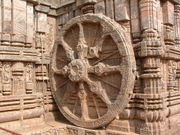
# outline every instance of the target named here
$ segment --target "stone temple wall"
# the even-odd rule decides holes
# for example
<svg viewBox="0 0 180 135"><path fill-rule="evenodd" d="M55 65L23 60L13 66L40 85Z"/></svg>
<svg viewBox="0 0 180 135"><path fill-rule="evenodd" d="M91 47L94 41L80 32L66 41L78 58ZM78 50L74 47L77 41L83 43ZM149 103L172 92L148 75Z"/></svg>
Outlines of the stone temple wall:
<svg viewBox="0 0 180 135"><path fill-rule="evenodd" d="M38 2L34 1L16 0L0 0L0 38L1 44L0 48L1 52L0 57L0 112L0 121L1 125L7 128L11 127L16 128L23 126L27 127L34 124L34 122L39 121L39 123L43 123L44 121L43 115L56 109L51 93L48 74L49 58L51 49L54 43L56 31L56 13L55 6L47 1L43 1L44 5L38 5ZM14 122L15 120L17 124L8 124Z"/></svg>
<svg viewBox="0 0 180 135"><path fill-rule="evenodd" d="M85 14L90 11L96 14L102 14L114 20L122 26L128 37L127 39L133 47L136 61L136 77L135 84L132 96L125 109L114 120L104 127L109 135L120 135L120 132L130 134L135 133L143 135L162 135L180 127L180 0L58 0L0 0L0 82L0 126L12 129L33 127L36 124L40 125L53 120L61 114L58 109L51 93L51 86L49 78L49 68L51 52L56 40L60 36L59 34L64 25L73 18L80 15ZM72 128L68 127L66 132L70 135L83 135L86 133L81 134L78 128ZM87 135L96 135L95 131L88 131Z"/></svg>

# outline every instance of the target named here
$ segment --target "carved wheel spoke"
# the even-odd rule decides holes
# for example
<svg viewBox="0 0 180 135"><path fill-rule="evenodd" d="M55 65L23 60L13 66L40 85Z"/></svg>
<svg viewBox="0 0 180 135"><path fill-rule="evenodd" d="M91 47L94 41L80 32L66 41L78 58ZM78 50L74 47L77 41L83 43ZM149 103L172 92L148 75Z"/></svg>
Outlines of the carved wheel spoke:
<svg viewBox="0 0 180 135"><path fill-rule="evenodd" d="M94 65L98 64L98 63L103 61L116 54L120 51L117 50L115 51L114 51L107 56L104 57L98 60L91 65Z"/></svg>
<svg viewBox="0 0 180 135"><path fill-rule="evenodd" d="M89 117L88 106L87 97L87 93L84 87L84 86L83 82L80 82L79 85L78 98L79 96L81 106L81 110L82 114L81 118L84 120L89 120L90 118Z"/></svg>
<svg viewBox="0 0 180 135"><path fill-rule="evenodd" d="M79 29L79 39L77 47L77 52L79 60L80 59L84 59L82 58L87 57L87 51L88 47L85 39L83 25L80 23L78 23Z"/></svg>
<svg viewBox="0 0 180 135"><path fill-rule="evenodd" d="M69 70L67 66L65 66L65 67L61 69L58 69L54 67L53 66L52 70L55 74L60 75L67 76L68 70Z"/></svg>
<svg viewBox="0 0 180 135"><path fill-rule="evenodd" d="M135 79L133 73L132 64L135 64L135 59L130 52L133 52L133 48L129 43L124 31L120 26L120 25L108 18L102 15L88 14L74 18L65 25L63 27L60 32L60 44L65 49L65 54L60 55L62 48L55 45L53 54L51 61L51 67L52 75L51 80L53 91L53 95L60 110L67 119L76 125L87 128L96 128L104 126L114 119L127 105L129 99L128 94L132 92ZM63 65L63 69L55 69ZM61 79L61 77L66 78L66 80ZM118 42L123 41L125 42Z"/></svg>
<svg viewBox="0 0 180 135"><path fill-rule="evenodd" d="M67 58L70 60L74 60L75 59L74 56L74 52L70 46L68 45L66 41L65 42L63 38L61 38L60 42L64 49L66 53Z"/></svg>
<svg viewBox="0 0 180 135"><path fill-rule="evenodd" d="M90 91L94 93L101 98L103 102L104 102L108 105L112 104L111 103L111 102L108 96L107 95L106 91L103 89L100 82L96 82L92 81L91 80L87 78L86 80L85 80L89 87Z"/></svg>
<svg viewBox="0 0 180 135"><path fill-rule="evenodd" d="M122 65L113 66L107 65L103 63L100 63L96 65L89 68L89 73L92 73L97 75L98 76L107 75L112 73L119 72L121 74L122 74L122 70L123 71L125 67Z"/></svg>
<svg viewBox="0 0 180 135"><path fill-rule="evenodd" d="M56 74L61 75L63 75L63 71L58 69L53 68L53 72Z"/></svg>
<svg viewBox="0 0 180 135"><path fill-rule="evenodd" d="M104 83L112 87L113 88L118 89L116 90L120 90L120 88L111 83L104 80L99 77L95 76L93 77Z"/></svg>

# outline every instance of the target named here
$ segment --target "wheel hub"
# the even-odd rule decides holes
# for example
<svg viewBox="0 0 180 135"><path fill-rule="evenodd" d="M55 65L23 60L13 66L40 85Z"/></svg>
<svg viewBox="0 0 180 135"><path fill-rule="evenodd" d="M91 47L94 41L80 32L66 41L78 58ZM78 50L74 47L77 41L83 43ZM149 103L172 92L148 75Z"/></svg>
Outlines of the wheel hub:
<svg viewBox="0 0 180 135"><path fill-rule="evenodd" d="M73 60L72 60L70 64L68 66L69 70L68 74L70 75L68 76L71 81L76 82L82 81L87 75L87 62L86 64L85 60L77 59Z"/></svg>

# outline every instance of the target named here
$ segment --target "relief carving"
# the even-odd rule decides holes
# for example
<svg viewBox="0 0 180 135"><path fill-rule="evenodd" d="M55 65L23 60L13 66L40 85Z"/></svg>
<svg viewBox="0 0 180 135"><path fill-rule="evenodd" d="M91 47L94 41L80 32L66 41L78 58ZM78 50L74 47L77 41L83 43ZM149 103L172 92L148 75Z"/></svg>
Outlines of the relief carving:
<svg viewBox="0 0 180 135"><path fill-rule="evenodd" d="M32 94L33 93L34 85L33 87L34 75L34 71L33 64L29 63L26 65L26 93L28 94Z"/></svg>
<svg viewBox="0 0 180 135"><path fill-rule="evenodd" d="M20 62L15 62L17 63L13 63L12 69L13 73L12 71L13 79L13 93L14 95L18 95L25 94L25 87L24 72L24 63Z"/></svg>
<svg viewBox="0 0 180 135"><path fill-rule="evenodd" d="M52 78L54 78L51 82L54 87L54 93L62 91L63 93L59 95L54 95L56 102L59 106L61 111L67 119L68 119L76 125L89 128L94 128L102 126L106 124L111 120L115 118L125 105L129 99L129 95L133 87L135 79L133 72L133 65L135 62L133 55L132 58L128 52L130 52L134 55L130 44L126 43L127 49L125 46L126 36L120 36L119 33L123 33L125 35L125 33L121 27L117 23L102 15L87 14L73 19L66 25L63 28L60 36L59 41L54 47L51 69ZM61 61L62 57L58 57L59 48L61 47L64 51L64 61L69 61L69 64L65 64L66 62ZM71 95L75 96L75 100L72 109L69 105L69 102L72 100L67 97ZM103 105L106 109L102 109L99 105L98 99ZM95 113L92 113L90 106L92 103ZM113 92L108 94L107 88L111 88ZM74 39L67 39L69 33ZM91 35L87 30L92 27ZM62 104L67 107L67 109L61 108ZM85 23L90 24L88 29ZM80 108L80 113L76 112ZM118 41L122 41L120 45ZM67 32L72 31L72 34ZM93 35L94 32L98 35ZM76 118L72 116L75 114ZM75 27L72 30L73 25ZM116 29L118 31L112 31ZM126 79L126 82L122 81ZM54 85L58 83L60 85ZM108 77L113 79L108 79ZM55 78L57 82L54 81ZM122 94L117 94L120 92ZM55 97L58 96L58 99ZM57 67L61 66L61 68ZM115 78L111 77L114 76Z"/></svg>
<svg viewBox="0 0 180 135"><path fill-rule="evenodd" d="M76 129L71 128L67 128L68 134L69 135L78 135L78 130Z"/></svg>
<svg viewBox="0 0 180 135"><path fill-rule="evenodd" d="M7 62L5 64L4 62L3 69L3 78L2 76L3 82L2 80L3 84L3 95L11 95L12 93L12 76L11 63Z"/></svg>
<svg viewBox="0 0 180 135"><path fill-rule="evenodd" d="M180 117L180 55L180 0L26 0L0 0L0 43L0 127L6 125L10 129L19 129L24 132L27 127L33 130L32 126L40 127L39 131L32 131L33 134L87 135L118 135L122 134L157 135L169 135L173 134L170 130L179 129ZM54 119L62 115L70 122L64 123L64 119L58 119L54 125ZM41 126L45 123L48 129Z"/></svg>
<svg viewBox="0 0 180 135"><path fill-rule="evenodd" d="M176 71L177 67L176 69L176 63L173 61L169 61L168 64L168 77L169 81L168 86L168 90L176 90Z"/></svg>
<svg viewBox="0 0 180 135"><path fill-rule="evenodd" d="M35 44L36 42L36 50L37 48L40 52L44 52L45 51L46 41L45 35L46 34L42 33L37 32L36 35Z"/></svg>

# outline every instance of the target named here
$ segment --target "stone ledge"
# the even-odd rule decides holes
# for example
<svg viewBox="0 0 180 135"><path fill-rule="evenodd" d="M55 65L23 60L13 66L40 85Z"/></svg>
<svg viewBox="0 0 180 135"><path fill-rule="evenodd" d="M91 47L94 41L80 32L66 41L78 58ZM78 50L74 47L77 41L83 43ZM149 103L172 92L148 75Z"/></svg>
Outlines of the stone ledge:
<svg viewBox="0 0 180 135"><path fill-rule="evenodd" d="M21 130L16 130L16 132L17 132L24 135L42 135L46 134L51 135L57 134L55 135L139 135L131 132L124 132L108 130L106 132L104 129L100 129L94 130L81 128L74 126L66 124L56 121L53 122L49 122L43 125L38 126L25 129Z"/></svg>
<svg viewBox="0 0 180 135"><path fill-rule="evenodd" d="M27 48L23 48L8 46L0 46L0 60L2 61L6 60L7 61L24 61L33 62L37 62L39 61L38 52L36 49Z"/></svg>

